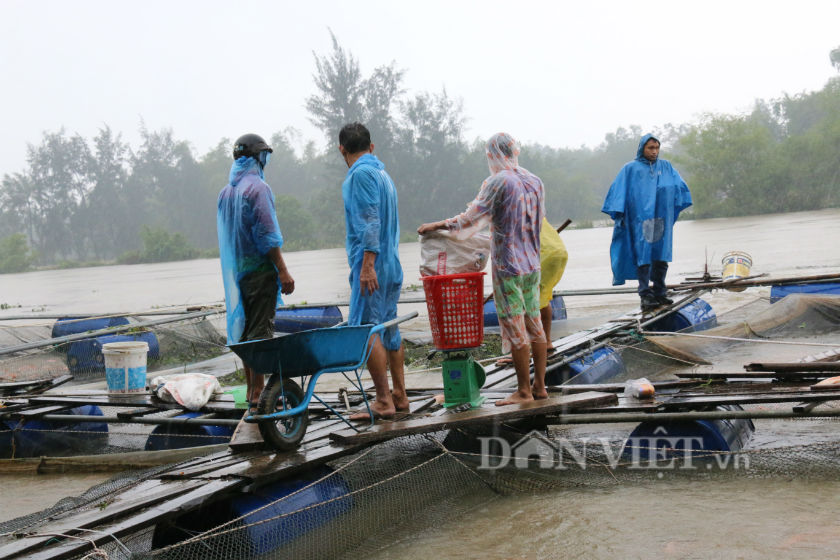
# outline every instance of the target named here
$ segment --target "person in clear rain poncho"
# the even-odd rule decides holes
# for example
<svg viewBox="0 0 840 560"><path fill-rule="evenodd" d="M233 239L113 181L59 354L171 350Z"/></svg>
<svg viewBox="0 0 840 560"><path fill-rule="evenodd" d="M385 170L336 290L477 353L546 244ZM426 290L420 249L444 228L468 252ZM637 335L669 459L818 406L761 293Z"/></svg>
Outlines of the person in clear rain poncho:
<svg viewBox="0 0 840 560"><path fill-rule="evenodd" d="M349 168L342 186L346 226L346 247L348 262L351 270L349 278L351 289L348 325L379 324L395 318L403 279L403 273L398 253L399 227L397 191L383 164L373 153L374 147L368 129L359 123L344 125L339 134L339 151ZM367 366L375 386L376 398L370 408L376 418L391 418L398 411L407 411L409 406L404 379L404 350L399 328L394 326L375 339ZM350 417L354 419L369 419L367 412L360 412ZM389 392L387 373L389 366L394 388Z"/></svg>
<svg viewBox="0 0 840 560"><path fill-rule="evenodd" d="M508 133L497 133L486 144L486 154L491 175L483 183L479 193L463 213L446 220L421 225L417 230L421 235L439 229L462 230L489 218L491 237L491 263L494 298L498 314L504 352L511 352L517 376L518 387L516 392L505 400L496 401L497 406L548 397L545 386L546 350L546 339L540 318L540 236L544 213L544 189L541 179L518 165L519 145ZM534 361L534 381L531 385L529 366L531 353Z"/></svg>
<svg viewBox="0 0 840 560"><path fill-rule="evenodd" d="M646 134L640 140L635 159L623 166L610 188L601 210L615 221L610 251L613 285L623 285L627 279L637 279L642 311L649 311L661 305L668 305L674 302L666 296L665 278L672 256L673 226L682 210L692 205L692 199L687 186L679 174L667 160L659 158L660 141L651 134Z"/></svg>
<svg viewBox="0 0 840 560"><path fill-rule="evenodd" d="M283 238L276 218L274 194L264 180L264 167L268 163L272 150L262 138L255 134L246 134L235 141L228 185L223 188L218 196L217 229L227 314L227 344L273 337L273 321L279 298L278 290L288 295L294 291L294 280L287 269L281 253ZM264 376L254 372L248 364L244 364L249 408L254 409L264 385Z"/></svg>

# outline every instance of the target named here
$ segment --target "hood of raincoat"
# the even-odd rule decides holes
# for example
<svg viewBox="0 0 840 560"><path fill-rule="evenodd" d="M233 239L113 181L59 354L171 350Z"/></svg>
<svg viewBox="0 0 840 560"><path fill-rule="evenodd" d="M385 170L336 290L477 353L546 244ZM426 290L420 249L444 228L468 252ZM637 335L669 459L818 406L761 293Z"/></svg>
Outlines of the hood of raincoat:
<svg viewBox="0 0 840 560"><path fill-rule="evenodd" d="M230 185L235 187L245 175L255 169L258 171L260 178L264 180L264 176L263 165L253 157L247 156L242 156L234 161L230 170L229 177L229 181Z"/></svg>
<svg viewBox="0 0 840 560"><path fill-rule="evenodd" d="M513 169L518 167L518 156L520 152L520 145L512 136L503 132L493 135L488 141L486 147L486 153L491 174L495 174L505 169Z"/></svg>
<svg viewBox="0 0 840 560"><path fill-rule="evenodd" d="M644 147L647 142L652 139L660 143L661 146L660 140L652 134L648 133L643 136L640 141L637 150L636 156L636 160L645 163L651 163L648 159L644 157L643 153Z"/></svg>

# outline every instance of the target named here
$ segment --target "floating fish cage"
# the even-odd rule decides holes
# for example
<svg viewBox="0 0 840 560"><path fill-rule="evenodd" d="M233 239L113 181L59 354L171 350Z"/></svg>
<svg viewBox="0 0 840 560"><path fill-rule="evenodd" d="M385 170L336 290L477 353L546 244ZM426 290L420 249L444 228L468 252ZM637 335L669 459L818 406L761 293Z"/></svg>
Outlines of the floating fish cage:
<svg viewBox="0 0 840 560"><path fill-rule="evenodd" d="M0 420L0 457L5 458L13 457L18 458L48 456L63 456L89 453L105 446L108 440L108 425L104 422L80 422L76 423L56 422L40 419L32 419L27 421L9 420ZM85 405L62 412L62 414L86 416L103 416L101 408L91 405Z"/></svg>
<svg viewBox="0 0 840 560"><path fill-rule="evenodd" d="M655 421L643 422L635 428L626 441L623 453L643 460L662 459L692 455L701 452L736 452L746 448L755 431L755 426L750 419L718 419L716 420L669 421ZM744 409L738 405L720 405L717 410L739 411Z"/></svg>
<svg viewBox="0 0 840 560"><path fill-rule="evenodd" d="M656 321L648 326L646 330L665 332L692 332L705 330L717 326L717 317L712 307L703 299L697 298L674 312Z"/></svg>
<svg viewBox="0 0 840 560"><path fill-rule="evenodd" d="M104 356L101 350L104 344L116 342L145 342L149 345L148 359L160 359L160 347L156 335L150 331L110 335L105 335L70 343L67 353L67 365L71 373L105 371Z"/></svg>
<svg viewBox="0 0 840 560"><path fill-rule="evenodd" d="M492 299L485 303L483 308L484 318L484 327L499 327L498 315L494 301ZM567 313L564 300L561 295L554 295L550 303L552 311L552 320L563 320L567 319Z"/></svg>
<svg viewBox="0 0 840 560"><path fill-rule="evenodd" d="M824 283L816 283L777 285L771 287L770 299L771 303L775 303L788 295L801 293L812 294L840 295L840 283L832 283L826 282Z"/></svg>

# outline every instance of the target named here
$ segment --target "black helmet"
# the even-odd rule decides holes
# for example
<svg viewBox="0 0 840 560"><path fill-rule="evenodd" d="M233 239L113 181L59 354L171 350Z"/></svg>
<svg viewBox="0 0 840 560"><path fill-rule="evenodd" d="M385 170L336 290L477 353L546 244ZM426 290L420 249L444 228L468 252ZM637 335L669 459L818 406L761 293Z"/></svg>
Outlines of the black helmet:
<svg viewBox="0 0 840 560"><path fill-rule="evenodd" d="M268 145L262 137L256 134L244 134L235 141L233 149L233 158L235 160L243 156L258 158L260 152L264 151L273 152L272 148Z"/></svg>

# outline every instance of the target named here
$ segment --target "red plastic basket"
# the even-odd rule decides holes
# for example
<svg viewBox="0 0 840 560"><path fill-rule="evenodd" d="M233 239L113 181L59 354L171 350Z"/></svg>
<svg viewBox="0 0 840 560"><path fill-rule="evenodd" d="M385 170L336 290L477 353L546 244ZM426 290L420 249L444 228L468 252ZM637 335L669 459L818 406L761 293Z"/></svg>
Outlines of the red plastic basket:
<svg viewBox="0 0 840 560"><path fill-rule="evenodd" d="M483 272L428 276L422 278L433 339L436 347L441 350L479 347L483 340Z"/></svg>

